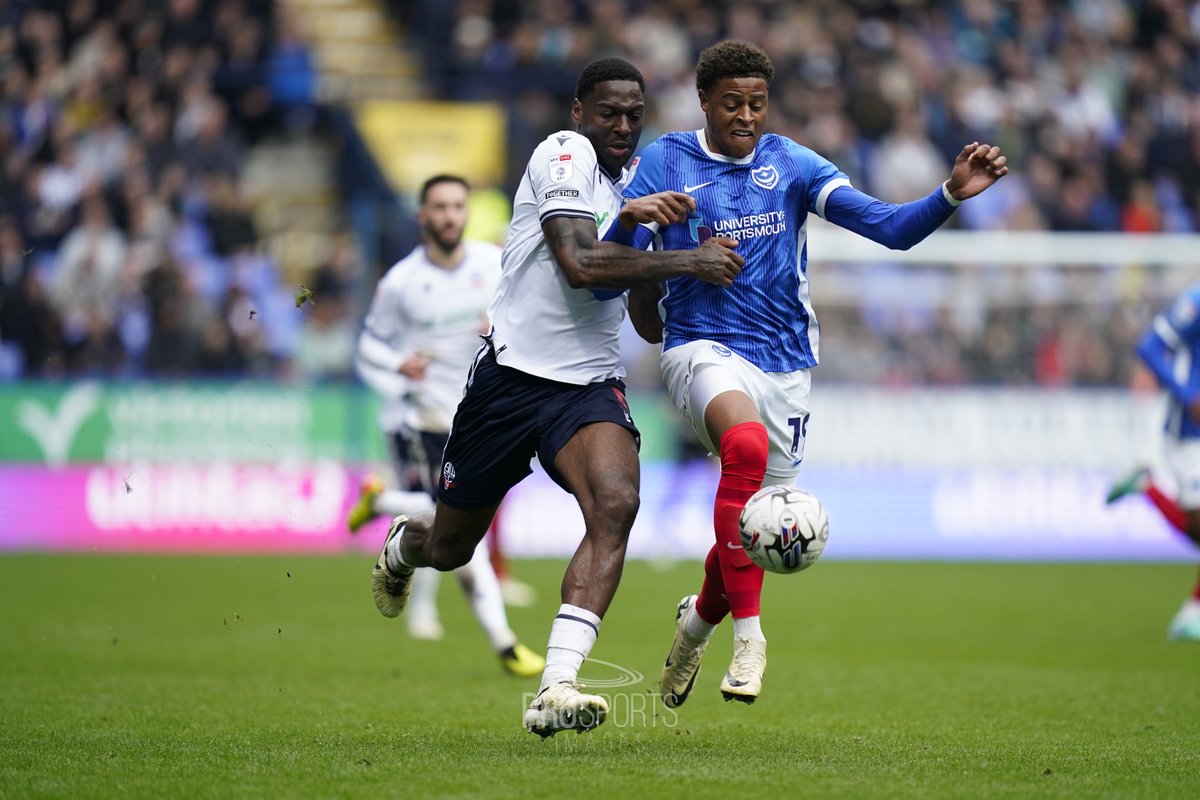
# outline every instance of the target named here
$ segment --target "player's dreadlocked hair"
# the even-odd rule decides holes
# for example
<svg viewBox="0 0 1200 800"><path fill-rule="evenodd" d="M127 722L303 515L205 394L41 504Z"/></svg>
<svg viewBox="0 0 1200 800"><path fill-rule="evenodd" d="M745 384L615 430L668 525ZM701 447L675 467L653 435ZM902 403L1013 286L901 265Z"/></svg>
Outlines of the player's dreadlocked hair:
<svg viewBox="0 0 1200 800"><path fill-rule="evenodd" d="M582 100L591 92L598 83L609 81L633 81L638 83L640 89L644 92L645 88L644 78L638 69L628 62L619 58L601 58L593 61L584 67L578 79L575 94L575 99Z"/></svg>
<svg viewBox="0 0 1200 800"><path fill-rule="evenodd" d="M706 93L712 89L718 81L727 78L759 77L764 79L769 87L774 75L774 67L768 55L758 46L744 41L728 40L713 45L702 51L698 59L695 71L697 88Z"/></svg>

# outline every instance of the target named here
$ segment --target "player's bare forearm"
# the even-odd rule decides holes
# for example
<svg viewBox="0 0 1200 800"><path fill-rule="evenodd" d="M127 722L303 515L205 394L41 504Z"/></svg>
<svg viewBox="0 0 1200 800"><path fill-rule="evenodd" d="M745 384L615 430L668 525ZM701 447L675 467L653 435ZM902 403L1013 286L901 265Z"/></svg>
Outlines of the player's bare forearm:
<svg viewBox="0 0 1200 800"><path fill-rule="evenodd" d="M635 330L641 338L652 344L662 343L663 339L663 322L658 310L658 303L662 296L662 289L658 283L652 286L642 287L631 290L629 296L628 314Z"/></svg>
<svg viewBox="0 0 1200 800"><path fill-rule="evenodd" d="M685 251L651 252L597 240L595 224L586 218L558 217L546 221L542 226L546 241L571 288L596 289L620 289L650 286L674 277L689 276L721 286L730 286L745 262L733 249L737 243L731 240L715 236L698 249Z"/></svg>

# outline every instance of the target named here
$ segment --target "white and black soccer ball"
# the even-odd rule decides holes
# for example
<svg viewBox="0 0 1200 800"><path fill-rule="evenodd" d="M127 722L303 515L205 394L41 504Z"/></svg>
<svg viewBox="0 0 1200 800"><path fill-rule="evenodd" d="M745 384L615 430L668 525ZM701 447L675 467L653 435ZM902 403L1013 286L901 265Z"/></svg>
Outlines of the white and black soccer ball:
<svg viewBox="0 0 1200 800"><path fill-rule="evenodd" d="M739 519L739 528L742 545L750 559L765 570L778 573L793 573L810 567L823 552L829 536L829 523L825 509L816 496L804 490L792 486L772 485L761 489L746 502Z"/></svg>

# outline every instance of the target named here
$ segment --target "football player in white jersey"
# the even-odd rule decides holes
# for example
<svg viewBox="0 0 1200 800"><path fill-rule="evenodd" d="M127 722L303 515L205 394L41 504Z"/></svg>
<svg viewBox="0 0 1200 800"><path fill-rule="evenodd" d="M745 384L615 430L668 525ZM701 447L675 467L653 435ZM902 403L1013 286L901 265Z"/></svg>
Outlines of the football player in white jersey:
<svg viewBox="0 0 1200 800"><path fill-rule="evenodd" d="M552 624L541 686L524 717L525 728L546 738L560 730L586 731L602 723L609 709L604 697L580 693L576 680L619 582L627 541L639 504L638 434L624 397L623 371L617 364L619 328L627 306L620 290L686 274L720 286L730 286L742 263L728 239L715 237L704 247L685 253L655 253L599 242L597 228L609 224L621 208L621 188L630 176L625 168L638 144L645 109L643 76L629 63L619 59L601 59L586 66L579 77L570 113L576 130L554 133L535 149L516 194L499 289L490 307L491 332L477 354L444 453L436 512L395 519L372 575L372 593L382 614L396 617L405 607L415 567L453 569L469 561L506 492L529 474L534 455L553 480L576 497L584 518L586 532L563 577L561 607ZM631 203L626 213L640 222L667 224L685 218L693 203L682 193L669 191ZM616 290L617 299L606 299L605 290Z"/></svg>
<svg viewBox="0 0 1200 800"><path fill-rule="evenodd" d="M376 514L394 515L432 509L442 453L473 357L487 328L486 310L500 278L500 249L494 244L464 240L469 186L462 177L438 174L424 182L419 195L418 219L422 242L411 254L393 265L379 282L357 346L356 366L361 377L385 398L380 421L389 438L396 473L405 489L386 490L377 480L365 482L363 493L351 511L347 524L353 533ZM544 659L520 643L508 623L500 587L483 542L465 565L455 570L460 586L505 670L519 677L533 677L544 669ZM419 638L441 638L436 606L438 571L424 568L414 579L413 599L408 620L410 633Z"/></svg>
<svg viewBox="0 0 1200 800"><path fill-rule="evenodd" d="M735 653L719 688L726 699L752 703L760 694L766 662L766 643L759 620L763 570L750 562L739 540L738 519L745 502L764 484L795 482L802 459L809 412L810 368L816 365L818 337L806 277L806 219L810 212L892 248L909 248L946 221L958 203L983 191L1008 172L1000 149L975 142L959 153L949 179L923 199L899 205L882 202L858 191L831 162L786 137L764 133L773 65L764 50L745 42L725 41L704 50L696 65L696 85L706 124L702 130L666 134L643 151L638 170L625 193L631 200L666 189L681 189L696 200L686 225L638 227L624 213L604 238L644 247L653 239L665 250L690 250L716 234L738 239L746 267L730 290L718 291L685 277L666 280L663 292L654 287L635 291L629 306L637 330L652 341L662 341L661 366L669 394L709 451L720 456L721 473L714 503L715 544L708 555L701 592L681 599L676 611L676 634L660 677L660 691L668 707L680 706L693 688L703 652L714 628L725 616L733 616Z"/></svg>

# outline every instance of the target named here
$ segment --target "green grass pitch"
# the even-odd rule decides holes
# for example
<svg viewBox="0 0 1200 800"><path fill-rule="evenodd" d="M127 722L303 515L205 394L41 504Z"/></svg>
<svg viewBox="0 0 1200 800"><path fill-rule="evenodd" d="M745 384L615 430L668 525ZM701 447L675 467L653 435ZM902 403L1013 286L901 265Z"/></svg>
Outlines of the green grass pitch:
<svg viewBox="0 0 1200 800"><path fill-rule="evenodd" d="M1046 565L823 562L799 576L767 576L764 624L770 643L764 695L753 707L723 702L716 688L730 653L730 626L719 629L692 697L676 716L649 694L672 634L674 603L698 584L700 565L630 563L610 614L583 678L613 682L631 671L645 675L631 685L605 688L614 709L609 724L587 735L563 734L544 742L522 730L523 694L536 686L503 675L451 579L442 581L441 605L449 636L437 644L409 640L402 622L378 616L369 597L370 556L213 558L14 555L0 558L0 797L234 798L243 797L776 798L1194 798L1200 796L1200 644L1166 642L1164 628L1196 574L1189 565ZM541 607L512 611L513 626L527 643L541 650L557 600L561 561L518 563L518 572L541 591Z"/></svg>

